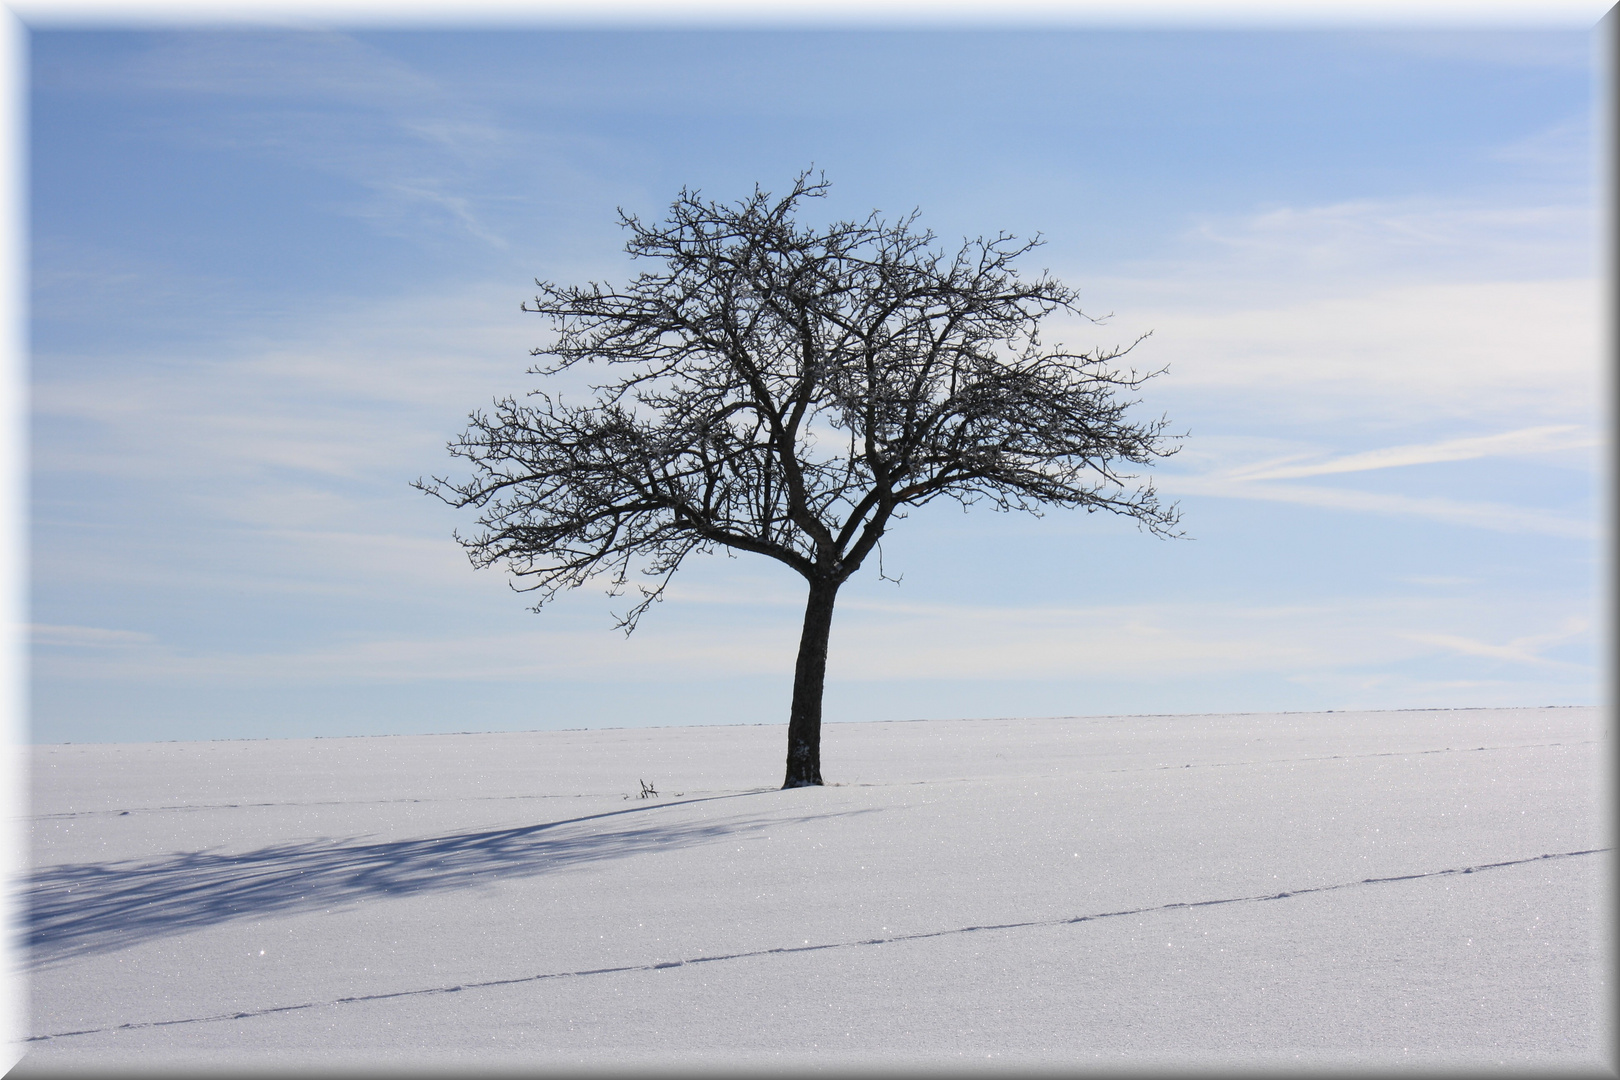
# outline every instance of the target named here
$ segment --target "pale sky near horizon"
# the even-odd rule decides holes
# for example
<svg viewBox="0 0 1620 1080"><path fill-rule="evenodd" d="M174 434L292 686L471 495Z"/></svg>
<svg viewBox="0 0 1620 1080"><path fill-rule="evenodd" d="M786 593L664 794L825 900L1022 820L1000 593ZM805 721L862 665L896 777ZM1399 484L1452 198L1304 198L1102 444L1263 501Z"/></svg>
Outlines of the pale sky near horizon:
<svg viewBox="0 0 1620 1080"><path fill-rule="evenodd" d="M1131 359L1168 372L1142 389L1142 414L1168 414L1185 447L1152 475L1181 504L1188 540L1160 541L1123 522L1059 511L1038 519L937 505L915 513L885 541L886 583L868 566L841 594L828 673L827 720L1591 704L1603 699L1604 451L1595 38L1584 30L581 30L36 30L30 35L32 742L126 741L785 721L804 586L786 569L750 555L693 562L629 641L611 627L628 602L585 589L536 615L497 571L473 571L449 533L473 520L411 489L414 478L457 469L443 449L473 408L541 385L525 372L547 326L519 309L534 280L625 279L616 208L656 218L683 185L728 202L815 165L833 185L812 218L911 211L946 241L1003 230L1047 239L1025 265L1054 271L1104 323L1055 326L1047 337L1106 347L1152 331Z"/></svg>

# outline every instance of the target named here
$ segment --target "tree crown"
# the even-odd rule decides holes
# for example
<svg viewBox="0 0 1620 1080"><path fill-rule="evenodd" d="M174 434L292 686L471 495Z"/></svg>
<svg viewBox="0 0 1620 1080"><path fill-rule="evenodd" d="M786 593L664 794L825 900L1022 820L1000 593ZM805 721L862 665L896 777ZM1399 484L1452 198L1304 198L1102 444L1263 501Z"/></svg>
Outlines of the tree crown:
<svg viewBox="0 0 1620 1080"><path fill-rule="evenodd" d="M556 335L532 373L547 376L586 362L629 367L582 406L539 392L498 401L448 448L474 467L469 481L435 478L418 486L454 505L478 508L481 533L460 539L477 566L504 562L542 602L605 572L617 594L637 566L654 581L619 625L631 631L688 554L723 546L775 557L820 587L835 588L856 571L903 509L943 497L1038 513L1045 504L1125 515L1157 535L1173 535L1178 511L1160 504L1150 483L1133 489L1120 464L1146 465L1175 451L1164 421L1132 422L1122 395L1153 377L1109 366L1130 348L1079 353L1041 343L1040 322L1057 311L1080 315L1077 292L1044 274L1025 281L1011 264L1041 242L1004 235L967 241L951 256L937 249L933 232L916 230L917 212L895 222L873 215L815 230L794 221L803 200L824 196L828 184L803 173L783 198L761 191L731 206L683 189L665 221L651 226L621 211L631 257L662 263L621 287L536 283L540 293L523 309L550 317Z"/></svg>

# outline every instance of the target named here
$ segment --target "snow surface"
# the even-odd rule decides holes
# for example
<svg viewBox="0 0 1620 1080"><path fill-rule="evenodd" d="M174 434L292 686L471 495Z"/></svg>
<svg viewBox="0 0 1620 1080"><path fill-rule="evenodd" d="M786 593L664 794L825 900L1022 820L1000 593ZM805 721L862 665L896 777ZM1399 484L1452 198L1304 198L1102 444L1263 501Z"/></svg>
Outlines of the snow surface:
<svg viewBox="0 0 1620 1080"><path fill-rule="evenodd" d="M786 737L782 725L188 743L42 746L33 748L31 1032L17 1076L86 1069L581 1066L789 1065L1370 1066L1614 1068L1609 1036L1607 717L1595 707L1494 710L931 721L828 725L824 739L826 788L779 791Z"/></svg>

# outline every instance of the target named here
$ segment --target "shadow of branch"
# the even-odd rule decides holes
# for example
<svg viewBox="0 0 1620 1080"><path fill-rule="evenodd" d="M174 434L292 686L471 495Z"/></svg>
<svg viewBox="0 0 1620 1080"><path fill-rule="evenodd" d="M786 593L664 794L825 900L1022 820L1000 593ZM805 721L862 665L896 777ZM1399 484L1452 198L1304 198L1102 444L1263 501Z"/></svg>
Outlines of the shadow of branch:
<svg viewBox="0 0 1620 1080"><path fill-rule="evenodd" d="M335 839L280 844L245 853L181 852L160 859L64 864L36 869L29 882L29 967L112 950L237 919L328 908L345 902L476 886L507 878L526 877L593 862L694 845L797 820L756 816L694 822L664 822L647 818L647 812L742 796L730 795L648 806L513 828L389 842ZM635 823L603 822L635 815Z"/></svg>

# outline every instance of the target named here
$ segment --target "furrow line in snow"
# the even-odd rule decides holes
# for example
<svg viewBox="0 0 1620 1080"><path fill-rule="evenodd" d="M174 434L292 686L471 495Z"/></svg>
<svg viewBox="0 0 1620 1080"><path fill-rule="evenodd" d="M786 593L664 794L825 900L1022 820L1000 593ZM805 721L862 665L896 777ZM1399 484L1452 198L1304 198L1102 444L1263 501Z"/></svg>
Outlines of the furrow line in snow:
<svg viewBox="0 0 1620 1080"><path fill-rule="evenodd" d="M426 798L404 797L393 799L293 801L217 804L195 804L137 807L122 809L71 811L31 815L33 821L96 816L121 816L134 813L180 812L232 809L253 809L257 808L386 805L453 802L498 801L593 798L627 800L636 796L622 792L602 793L550 794L526 794L495 796L468 795L451 798ZM720 789L717 794L748 794L779 789L767 787L751 789ZM693 790L674 793L675 798L691 795L713 795L715 791Z"/></svg>
<svg viewBox="0 0 1620 1080"><path fill-rule="evenodd" d="M1508 744L1489 746L1454 748L1449 747L1425 750L1373 752L1362 754L1338 755L1324 755L1283 759L1262 759L1232 762L1212 762L1179 765L1163 764L1146 768L1108 770L1114 773L1142 771L1155 771L1184 768L1210 768L1336 760L1355 760L1378 757L1405 757L1444 753L1454 753L1558 747L1568 745L1592 745L1598 740L1584 740L1576 743Z"/></svg>
<svg viewBox="0 0 1620 1080"><path fill-rule="evenodd" d="M1111 918L1227 904L1264 902L1364 886L1473 873L1555 859L1561 859L1610 852L1610 847L1556 853L1448 869L1306 887L1272 893L1190 902L1177 902L1102 913L968 926L861 940L787 946L677 960L537 974L443 986L350 996L327 1000L176 1019L134 1022L103 1027L28 1036L23 1042L36 1042L121 1031L247 1019L318 1008L444 994L587 976L664 970L699 964L924 940L978 932L1064 926Z"/></svg>
<svg viewBox="0 0 1620 1080"><path fill-rule="evenodd" d="M71 811L29 815L35 821L95 816L121 816L137 813L184 812L211 810L287 807L353 806L489 801L520 801L573 798L635 798L622 792L566 794L523 794L496 796L469 795L452 798L420 798L408 797L366 800L335 800L173 805L119 809ZM1234 767L1334 760L1352 760L1387 756L1404 757L1434 754L1594 745L1598 739L1567 743L1507 744L1489 746L1314 756L1292 758L1171 764L1104 770L1109 774L1173 769ZM954 777L947 779L830 783L827 787L888 787L927 784L977 782L986 777ZM778 790L773 788L698 790L675 793L674 798L688 795L747 794Z"/></svg>

